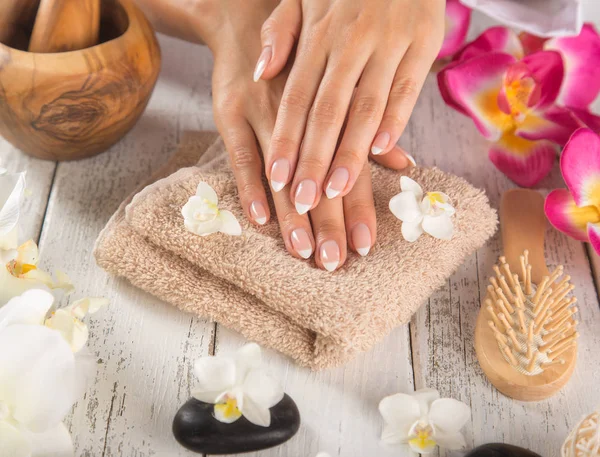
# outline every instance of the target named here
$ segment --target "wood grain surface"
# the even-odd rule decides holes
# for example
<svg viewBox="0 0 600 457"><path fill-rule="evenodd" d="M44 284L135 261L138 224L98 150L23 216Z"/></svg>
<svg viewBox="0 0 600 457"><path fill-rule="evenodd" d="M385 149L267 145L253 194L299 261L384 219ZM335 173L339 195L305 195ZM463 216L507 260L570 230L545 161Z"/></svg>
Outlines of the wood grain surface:
<svg viewBox="0 0 600 457"><path fill-rule="evenodd" d="M90 348L97 358L98 376L67 419L79 457L191 457L195 455L178 446L170 432L172 417L189 396L194 383L191 365L198 356L232 352L246 341L242 337L214 323L182 313L122 281L111 278L96 266L91 254L95 237L124 197L169 158L184 131L213 129L210 83L213 59L205 48L162 37L164 68L145 115L126 137L104 154L80 161L56 164L27 157L5 142L0 142L0 163L11 170L28 169L31 195L26 201L27 236L40 236L42 267L67 270L79 288L73 297L106 295L112 304L90 319ZM313 457L322 450L336 457L402 456L400 450L383 446L379 441L382 423L376 406L383 396L424 387L438 388L442 395L456 398L469 404L474 415L464 430L469 447L499 441L527 447L546 457L559 456L559 447L573 425L600 403L600 391L594 388L600 378L600 308L590 266L590 254L584 245L548 228L546 235L546 257L550 268L562 263L573 278L579 308L579 360L573 378L555 397L536 403L515 402L496 391L479 368L473 345L475 322L492 267L502 250L498 235L468 259L422 307L409 324L397 329L375 349L342 368L315 373L299 368L281 356L267 350L268 367L281 378L288 393L298 402L304 422L296 438L278 448L250 455L254 457ZM487 145L470 120L443 105L434 77L430 76L402 141L422 166L436 166L461 176L487 191L493 205L498 208L501 193L514 186L487 160ZM541 184L544 190L563 185L557 170ZM475 14L473 34L490 22ZM442 457L462 454L440 451Z"/></svg>

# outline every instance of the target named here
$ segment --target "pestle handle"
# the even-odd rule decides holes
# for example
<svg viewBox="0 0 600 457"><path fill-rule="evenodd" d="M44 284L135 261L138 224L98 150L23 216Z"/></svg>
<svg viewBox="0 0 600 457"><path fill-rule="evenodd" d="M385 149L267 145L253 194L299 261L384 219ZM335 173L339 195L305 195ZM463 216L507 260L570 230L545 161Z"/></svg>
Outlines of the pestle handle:
<svg viewBox="0 0 600 457"><path fill-rule="evenodd" d="M0 0L0 42L12 46L23 41L27 42L27 37L24 31L29 23L33 23L38 6L39 0Z"/></svg>
<svg viewBox="0 0 600 457"><path fill-rule="evenodd" d="M70 51L82 49L96 45L99 38L100 16L100 0L41 0L31 38L29 48L29 52L46 53Z"/></svg>
<svg viewBox="0 0 600 457"><path fill-rule="evenodd" d="M544 253L544 241L546 226L546 217L544 211L544 197L536 191L525 189L512 189L503 194L500 207L500 220L504 254L511 269L515 272L520 271L520 257L526 248L529 252L529 262L532 266L532 280L533 284L539 284L544 276L549 275Z"/></svg>

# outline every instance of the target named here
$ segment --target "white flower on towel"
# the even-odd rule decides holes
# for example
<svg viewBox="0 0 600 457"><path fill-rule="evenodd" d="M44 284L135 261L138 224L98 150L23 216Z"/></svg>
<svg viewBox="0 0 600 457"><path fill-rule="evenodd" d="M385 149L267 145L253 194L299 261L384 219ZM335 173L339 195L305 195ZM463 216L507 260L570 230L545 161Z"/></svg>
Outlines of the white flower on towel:
<svg viewBox="0 0 600 457"><path fill-rule="evenodd" d="M451 218L455 212L448 196L441 192L429 192L425 194L419 184L407 176L402 176L400 180L401 192L393 197L389 203L390 210L397 218L403 222L401 230L403 236L406 241L415 242L424 232L438 239L449 240L453 235L453 224Z"/></svg>
<svg viewBox="0 0 600 457"><path fill-rule="evenodd" d="M440 398L439 391L432 389L421 389L410 395L401 393L384 398L378 406L385 422L381 440L387 444L403 444L409 446L411 453L430 454L438 446L451 450L457 450L465 447L465 440L460 430L469 420L471 416L470 408L465 404L451 398Z"/></svg>
<svg viewBox="0 0 600 457"><path fill-rule="evenodd" d="M262 351L257 344L252 343L244 346L232 357L221 356L205 357L198 359L194 366L194 372L199 382L192 392L193 397L205 403L214 404L214 414L216 419L225 423L233 423L243 415L247 420L256 425L267 427L271 424L270 408L276 405L283 399L284 393L278 382L268 374L262 365Z"/></svg>
<svg viewBox="0 0 600 457"><path fill-rule="evenodd" d="M192 196L184 206L182 212L187 230L197 235L204 236L219 232L230 235L239 236L242 231L241 227L235 216L229 211L219 209L217 194L211 186L204 182L200 182L197 188L196 195Z"/></svg>

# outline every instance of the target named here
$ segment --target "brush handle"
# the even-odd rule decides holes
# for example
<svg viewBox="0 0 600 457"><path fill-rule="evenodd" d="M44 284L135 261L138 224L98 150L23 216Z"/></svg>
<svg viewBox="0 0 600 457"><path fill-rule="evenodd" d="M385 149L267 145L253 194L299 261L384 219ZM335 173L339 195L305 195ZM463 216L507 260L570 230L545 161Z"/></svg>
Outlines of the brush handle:
<svg viewBox="0 0 600 457"><path fill-rule="evenodd" d="M544 211L544 199L541 194L535 191L526 189L513 189L504 193L501 200L500 211L501 230L504 254L513 272L520 271L520 257L527 248L529 252L529 262L532 266L532 280L533 284L539 284L544 276L549 276L544 254L544 239L546 227L546 217Z"/></svg>
<svg viewBox="0 0 600 457"><path fill-rule="evenodd" d="M60 52L78 50L93 46L98 44L100 20L100 0L41 0L31 38L29 52L45 53Z"/></svg>

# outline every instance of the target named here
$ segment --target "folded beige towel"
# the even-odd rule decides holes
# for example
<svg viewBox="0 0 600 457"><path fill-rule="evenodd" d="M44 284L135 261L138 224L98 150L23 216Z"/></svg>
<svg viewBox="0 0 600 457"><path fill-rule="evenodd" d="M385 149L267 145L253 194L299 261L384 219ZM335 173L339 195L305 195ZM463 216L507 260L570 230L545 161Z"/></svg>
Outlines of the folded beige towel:
<svg viewBox="0 0 600 457"><path fill-rule="evenodd" d="M342 269L332 273L318 269L312 261L301 261L290 256L285 249L275 220L259 229L247 222L239 205L234 178L229 169L223 142L213 134L203 133L190 140L148 186L119 208L99 237L95 253L99 265L111 273L126 278L135 285L185 310L205 316L240 332L249 339L287 354L300 364L316 369L339 365L358 353L369 349L395 327L406 322L435 289L441 286L466 257L483 244L496 231L497 217L483 192L474 188L462 179L435 169L411 169L407 173L427 191L442 191L450 196L455 206L455 234L452 240L443 242L424 234L415 244L404 241L400 232L401 222L390 213L387 202L400 191L399 173L372 164L372 170L378 225L377 243L366 258L350 253ZM181 208L194 193L200 180L209 183L219 195L221 209L230 209L242 224L243 234L238 237L216 234L201 238L184 229ZM210 141L214 141L205 154L198 160Z"/></svg>

